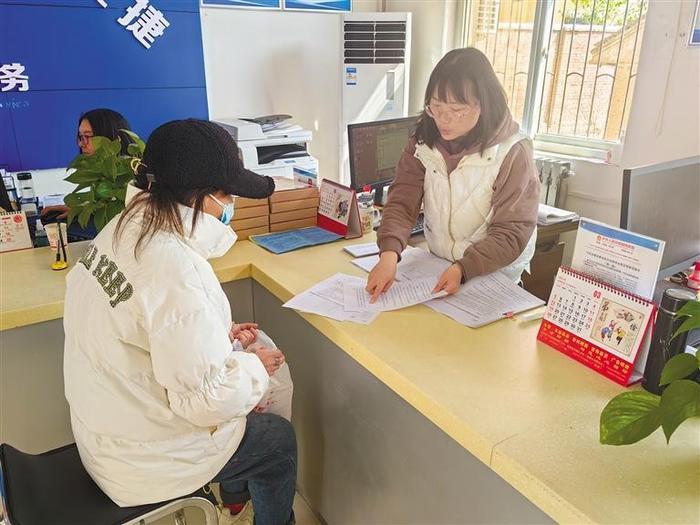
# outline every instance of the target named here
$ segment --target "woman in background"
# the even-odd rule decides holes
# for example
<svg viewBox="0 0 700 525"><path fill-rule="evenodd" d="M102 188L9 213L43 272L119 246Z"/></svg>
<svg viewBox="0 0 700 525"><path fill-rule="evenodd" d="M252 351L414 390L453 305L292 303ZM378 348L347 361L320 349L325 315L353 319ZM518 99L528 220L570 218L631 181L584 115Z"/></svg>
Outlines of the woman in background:
<svg viewBox="0 0 700 525"><path fill-rule="evenodd" d="M123 115L113 110L105 108L98 108L86 112L79 116L76 138L80 154L88 156L92 155L95 151L92 139L96 136L105 137L111 140L119 139L121 143L121 155L127 155L128 146L132 143L132 139L121 130L130 130L129 124ZM94 238L97 232L92 219L86 228L79 227L76 219L68 228L69 239L73 241L78 240L88 240ZM56 219L66 219L69 213L69 207L64 204L44 207L41 212L42 222L51 222Z"/></svg>

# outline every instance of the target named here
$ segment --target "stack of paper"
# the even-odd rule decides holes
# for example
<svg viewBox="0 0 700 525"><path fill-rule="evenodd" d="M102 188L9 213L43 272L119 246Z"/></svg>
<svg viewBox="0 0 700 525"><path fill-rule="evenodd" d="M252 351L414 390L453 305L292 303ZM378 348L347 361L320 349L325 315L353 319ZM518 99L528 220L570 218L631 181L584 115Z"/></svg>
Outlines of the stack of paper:
<svg viewBox="0 0 700 525"><path fill-rule="evenodd" d="M543 305L543 301L523 289L499 272L472 279L461 286L457 293L447 297L435 299L425 303L428 307L453 319L463 325L474 328L482 326L511 315ZM405 283L425 283L431 290L440 276L452 263L419 248L408 247L401 253L401 261L397 264L396 282L387 293L393 292L394 287L401 286ZM369 272L379 260L379 256L371 256L353 260L353 264Z"/></svg>
<svg viewBox="0 0 700 525"><path fill-rule="evenodd" d="M339 273L302 292L282 306L305 312L317 314L340 321L349 321L365 324L371 323L380 312L398 309L422 303L444 295L442 292L437 294L431 293L434 283L432 279L424 279L408 282L397 283L388 291L380 296L376 303L369 304L370 296L365 290L367 280L357 277Z"/></svg>
<svg viewBox="0 0 700 525"><path fill-rule="evenodd" d="M379 315L379 311L345 311L343 304L345 283L364 286L365 279L338 273L297 295L283 305L285 307L308 313L317 314L340 321L349 321L364 324L369 324Z"/></svg>
<svg viewBox="0 0 700 525"><path fill-rule="evenodd" d="M539 204L537 224L542 225L547 225L570 221L578 219L578 215L575 213L570 211L564 210L543 204Z"/></svg>

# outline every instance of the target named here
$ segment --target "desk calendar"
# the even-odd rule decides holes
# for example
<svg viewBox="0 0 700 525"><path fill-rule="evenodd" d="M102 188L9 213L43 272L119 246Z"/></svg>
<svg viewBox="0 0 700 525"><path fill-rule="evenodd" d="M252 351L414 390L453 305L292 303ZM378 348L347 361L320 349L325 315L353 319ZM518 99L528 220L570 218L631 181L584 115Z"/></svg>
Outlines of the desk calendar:
<svg viewBox="0 0 700 525"><path fill-rule="evenodd" d="M320 187L320 199L317 222L318 226L349 239L362 236L362 232L356 193L352 188L324 179Z"/></svg>
<svg viewBox="0 0 700 525"><path fill-rule="evenodd" d="M23 211L16 212L0 213L0 252L6 252L32 248L33 247L29 231L27 219Z"/></svg>
<svg viewBox="0 0 700 525"><path fill-rule="evenodd" d="M606 284L569 268L561 267L555 280L545 316L538 334L538 339L614 381L626 386L642 378L656 306L652 302Z"/></svg>

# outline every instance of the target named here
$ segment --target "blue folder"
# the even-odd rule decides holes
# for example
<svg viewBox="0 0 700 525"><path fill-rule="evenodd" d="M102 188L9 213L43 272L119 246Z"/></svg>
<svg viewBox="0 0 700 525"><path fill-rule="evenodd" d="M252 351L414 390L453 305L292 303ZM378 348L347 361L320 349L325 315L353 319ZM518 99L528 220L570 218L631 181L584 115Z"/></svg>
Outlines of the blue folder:
<svg viewBox="0 0 700 525"><path fill-rule="evenodd" d="M335 241L344 237L317 226L266 234L254 235L249 237L249 240L273 253L278 254L284 253L298 249L327 243Z"/></svg>

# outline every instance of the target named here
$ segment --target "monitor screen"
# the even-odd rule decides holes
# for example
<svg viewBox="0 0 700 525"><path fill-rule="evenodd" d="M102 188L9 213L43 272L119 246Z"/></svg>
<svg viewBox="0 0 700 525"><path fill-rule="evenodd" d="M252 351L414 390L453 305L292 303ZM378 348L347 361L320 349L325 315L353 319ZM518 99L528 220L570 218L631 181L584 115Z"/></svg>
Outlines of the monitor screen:
<svg viewBox="0 0 700 525"><path fill-rule="evenodd" d="M687 269L700 255L700 221L697 216L700 205L700 156L643 167L624 170L620 226L631 231L666 241L661 267L660 278L666 277L678 271Z"/></svg>
<svg viewBox="0 0 700 525"><path fill-rule="evenodd" d="M349 146L351 185L355 190L360 191L365 185L375 186L388 183L393 180L396 167L410 137L415 132L417 116L404 118L348 125L348 142Z"/></svg>

